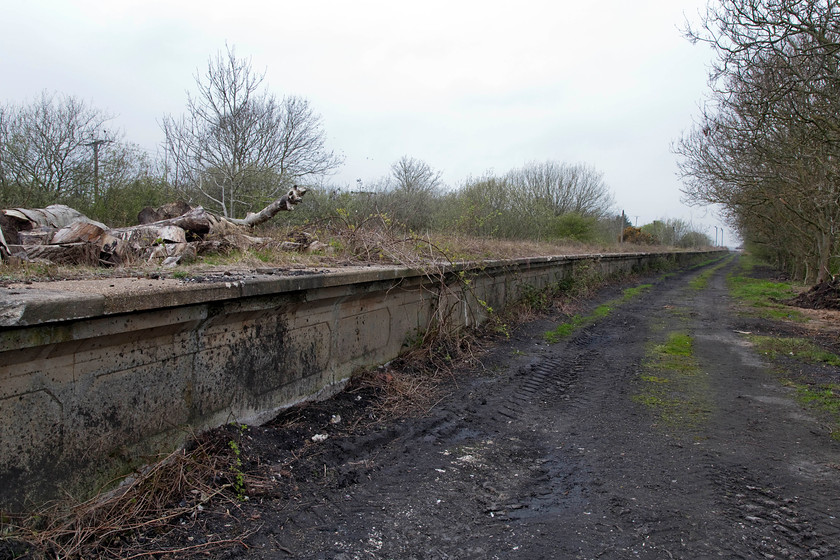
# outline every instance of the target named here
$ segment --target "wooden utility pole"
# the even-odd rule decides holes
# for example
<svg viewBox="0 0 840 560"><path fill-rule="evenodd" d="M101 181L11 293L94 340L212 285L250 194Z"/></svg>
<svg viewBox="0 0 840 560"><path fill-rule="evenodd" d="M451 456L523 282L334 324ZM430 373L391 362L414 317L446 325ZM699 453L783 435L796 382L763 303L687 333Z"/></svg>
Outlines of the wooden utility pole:
<svg viewBox="0 0 840 560"><path fill-rule="evenodd" d="M623 244L624 240L624 235L623 235L625 227L626 220L625 215L625 213L622 209L620 228L620 243Z"/></svg>
<svg viewBox="0 0 840 560"><path fill-rule="evenodd" d="M98 139L84 145L93 147L94 155L94 204L99 203L99 149L101 145L111 142L110 140Z"/></svg>

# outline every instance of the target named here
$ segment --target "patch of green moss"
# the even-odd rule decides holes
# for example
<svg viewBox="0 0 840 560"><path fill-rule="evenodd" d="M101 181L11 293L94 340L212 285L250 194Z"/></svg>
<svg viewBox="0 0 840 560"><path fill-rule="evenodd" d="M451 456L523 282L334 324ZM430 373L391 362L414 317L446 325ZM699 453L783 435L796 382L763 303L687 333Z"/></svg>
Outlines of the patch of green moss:
<svg viewBox="0 0 840 560"><path fill-rule="evenodd" d="M691 338L689 335L680 333L671 333L668 338L667 342L665 344L657 346L655 350L659 353L668 356L680 356L691 357L693 353L693 343Z"/></svg>
<svg viewBox="0 0 840 560"><path fill-rule="evenodd" d="M693 340L688 334L680 332L670 332L663 343L650 345L643 364L643 371L639 377L640 383L638 392L631 397L633 401L642 404L656 414L662 424L673 429L687 430L698 429L705 423L711 413L712 407L710 395L710 388L707 377L700 369L693 352Z"/></svg>
<svg viewBox="0 0 840 560"><path fill-rule="evenodd" d="M642 284L637 286L625 289L620 296L600 305L588 314L583 315L577 314L573 316L567 321L559 325L554 329L545 333L544 338L550 343L555 343L569 336L580 328L590 325L607 316L617 307L629 301L643 293L652 287L652 284Z"/></svg>
<svg viewBox="0 0 840 560"><path fill-rule="evenodd" d="M671 380L666 378L652 375L641 375L640 378L644 381L652 383L670 383Z"/></svg>
<svg viewBox="0 0 840 560"><path fill-rule="evenodd" d="M637 286L628 288L622 292L621 301L624 302L628 301L640 295L651 288L653 284L641 284Z"/></svg>

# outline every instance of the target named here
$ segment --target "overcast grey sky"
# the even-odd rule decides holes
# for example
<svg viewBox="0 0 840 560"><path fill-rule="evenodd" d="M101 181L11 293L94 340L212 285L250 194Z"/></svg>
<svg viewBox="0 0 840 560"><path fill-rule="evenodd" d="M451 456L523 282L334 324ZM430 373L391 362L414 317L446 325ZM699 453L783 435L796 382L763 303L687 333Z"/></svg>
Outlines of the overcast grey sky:
<svg viewBox="0 0 840 560"><path fill-rule="evenodd" d="M255 70L264 70L270 92L304 96L322 117L330 148L345 156L345 163L333 180L339 186L372 181L389 173L389 165L404 155L421 159L442 172L448 186L492 170L500 174L529 162L551 160L588 163L603 172L620 208L641 225L661 217L691 218L714 236L713 225L722 225L707 210L681 205L675 158L669 146L690 125L707 90L707 70L712 54L706 46L692 46L680 33L686 19L697 22L706 0L497 1L429 0L418 2L347 0L226 0L0 0L0 101L27 102L45 90L77 95L96 107L116 115L114 127L124 130L126 139L154 151L164 137L158 124L164 114L180 115L184 111L187 90L194 91L194 73L228 42L240 57L250 57Z"/></svg>

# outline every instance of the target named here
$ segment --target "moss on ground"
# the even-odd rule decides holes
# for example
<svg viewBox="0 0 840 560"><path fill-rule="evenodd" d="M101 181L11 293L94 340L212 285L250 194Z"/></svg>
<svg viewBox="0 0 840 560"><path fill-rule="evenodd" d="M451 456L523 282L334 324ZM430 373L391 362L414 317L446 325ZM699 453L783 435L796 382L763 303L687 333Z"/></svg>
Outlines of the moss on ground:
<svg viewBox="0 0 840 560"><path fill-rule="evenodd" d="M694 356L693 343L691 336L683 332L669 332L662 343L649 345L643 365L643 370L639 377L639 391L632 396L633 400L651 409L656 415L664 427L683 430L697 430L708 420L712 410L708 377L700 368Z"/></svg>

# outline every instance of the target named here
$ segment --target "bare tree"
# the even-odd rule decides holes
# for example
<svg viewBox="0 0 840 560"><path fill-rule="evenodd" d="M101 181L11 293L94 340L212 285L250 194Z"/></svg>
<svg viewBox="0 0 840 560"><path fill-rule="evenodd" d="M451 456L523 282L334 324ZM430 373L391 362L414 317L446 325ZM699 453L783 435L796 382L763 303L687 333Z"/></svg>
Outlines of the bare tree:
<svg viewBox="0 0 840 560"><path fill-rule="evenodd" d="M401 159L391 165L391 183L395 190L401 191L407 194L435 194L442 185L442 173L434 169L426 162L404 155Z"/></svg>
<svg viewBox="0 0 840 560"><path fill-rule="evenodd" d="M374 197L370 200L377 206L377 210L385 213L407 228L416 231L428 230L432 225L435 209L441 201L439 196L442 188L442 173L422 160L407 156L403 156L390 167L391 173L372 185Z"/></svg>
<svg viewBox="0 0 840 560"><path fill-rule="evenodd" d="M556 216L573 213L586 217L603 218L611 212L614 201L608 187L603 179L603 175L592 167L584 164L570 164L553 161L533 162L509 173L508 180L519 193L519 198L527 205L542 204Z"/></svg>
<svg viewBox="0 0 840 560"><path fill-rule="evenodd" d="M63 201L85 199L91 195L95 178L93 172L96 164L91 146L93 142L104 138L103 126L112 118L75 97L45 92L31 104L9 105L0 108L0 200L3 204L42 205Z"/></svg>
<svg viewBox="0 0 840 560"><path fill-rule="evenodd" d="M293 96L280 99L262 90L264 73L254 73L249 59L237 58L233 48L229 47L210 59L204 74L194 76L198 92L195 96L188 93L187 114L177 119L169 115L162 120L167 155L171 168L171 179L178 188L197 195L202 203L228 217L233 218L250 208L262 205L290 188L292 183L308 177L326 174L340 165L341 159L325 148L325 137L320 116L313 112L307 100Z"/></svg>
<svg viewBox="0 0 840 560"><path fill-rule="evenodd" d="M446 203L447 225L465 233L515 239L566 239L589 240L602 237L599 223L610 215L612 197L599 172L582 164L572 165L551 161L543 163L533 163L511 171L500 177L490 173L476 179L469 179Z"/></svg>
<svg viewBox="0 0 840 560"><path fill-rule="evenodd" d="M834 0L723 0L709 7L701 29L688 31L689 39L710 44L719 56L711 76L712 94L698 124L676 145L685 184L683 191L690 203L720 203L746 241L773 249L779 262L809 281L821 281L830 275L835 260L840 233L840 115L837 110L840 87L840 8Z"/></svg>
<svg viewBox="0 0 840 560"><path fill-rule="evenodd" d="M451 194L445 207L451 213L447 217L446 226L459 232L477 236L517 238L529 236L528 226L532 225L527 221L510 217L514 209L512 192L504 178L499 178L488 172L481 177L468 179L457 192Z"/></svg>
<svg viewBox="0 0 840 560"><path fill-rule="evenodd" d="M696 232L694 227L688 222L681 219L674 219L664 218L641 226L642 231L651 235L657 243L672 246L689 246L697 240L698 236L704 236L702 233Z"/></svg>

